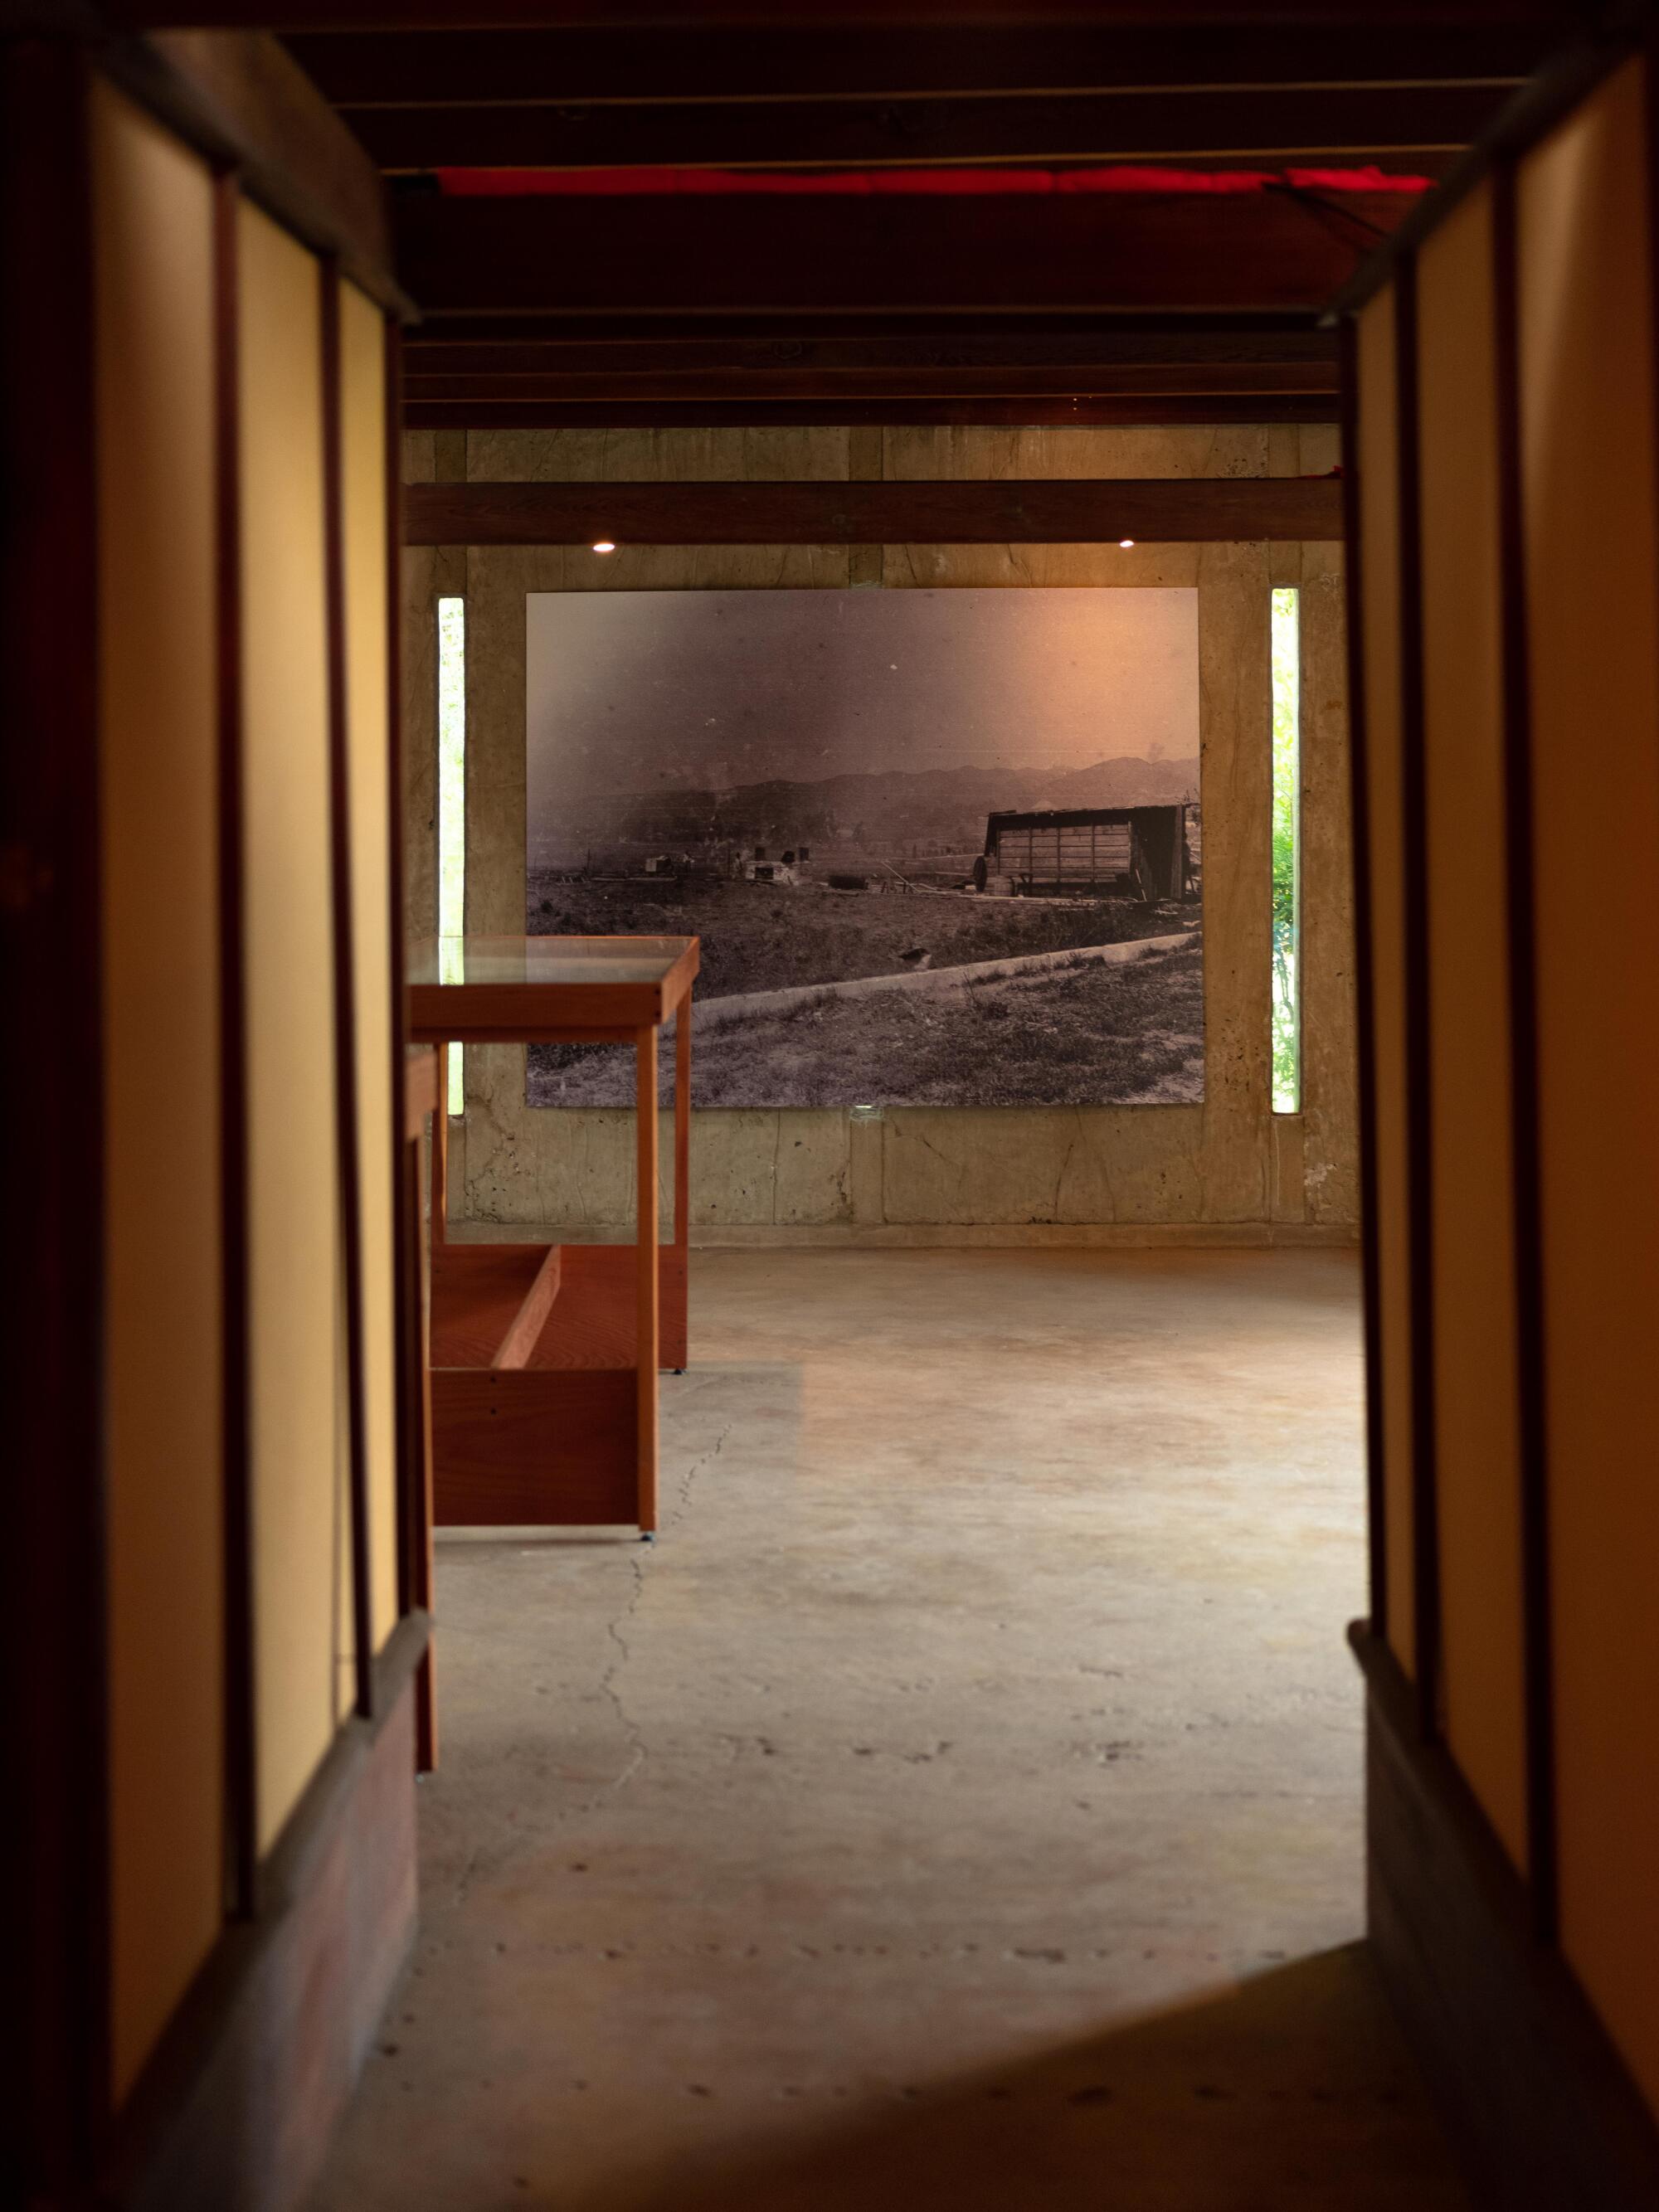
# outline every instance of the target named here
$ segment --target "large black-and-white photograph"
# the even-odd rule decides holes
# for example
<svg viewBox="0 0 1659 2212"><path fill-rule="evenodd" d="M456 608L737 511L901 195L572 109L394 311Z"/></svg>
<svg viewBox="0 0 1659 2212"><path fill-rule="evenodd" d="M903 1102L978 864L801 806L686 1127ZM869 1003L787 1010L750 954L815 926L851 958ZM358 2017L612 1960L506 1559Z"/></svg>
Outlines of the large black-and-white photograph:
<svg viewBox="0 0 1659 2212"><path fill-rule="evenodd" d="M532 933L690 935L702 940L693 1033L693 1097L699 1107L1159 1104L1201 1100L1204 1079L1197 592L1178 588L747 591L535 593L527 599L527 928ZM617 1051L539 1046L530 1053L529 1103L549 1107L631 1104L631 1055Z"/></svg>

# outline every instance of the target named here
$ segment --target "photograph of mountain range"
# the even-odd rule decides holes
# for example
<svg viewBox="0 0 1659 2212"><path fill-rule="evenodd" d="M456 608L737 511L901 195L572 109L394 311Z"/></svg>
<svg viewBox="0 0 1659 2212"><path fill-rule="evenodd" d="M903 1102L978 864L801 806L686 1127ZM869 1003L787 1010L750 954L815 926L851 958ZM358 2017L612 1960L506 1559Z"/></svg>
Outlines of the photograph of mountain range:
<svg viewBox="0 0 1659 2212"><path fill-rule="evenodd" d="M698 1105L1187 1103L1203 1097L1201 830L1195 592L1158 589L601 592L532 595L528 601L527 928L537 933L696 933L703 943L694 1032L694 1097ZM539 1106L625 1104L632 1093L623 1055L575 1048L532 1049L528 1097Z"/></svg>

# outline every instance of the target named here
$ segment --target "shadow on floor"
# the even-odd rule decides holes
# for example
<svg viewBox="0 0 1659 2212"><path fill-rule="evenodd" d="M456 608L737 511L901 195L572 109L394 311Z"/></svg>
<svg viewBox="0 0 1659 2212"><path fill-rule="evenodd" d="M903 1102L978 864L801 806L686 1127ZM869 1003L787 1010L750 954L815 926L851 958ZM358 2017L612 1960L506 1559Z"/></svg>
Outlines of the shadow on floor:
<svg viewBox="0 0 1659 2212"><path fill-rule="evenodd" d="M823 2134L770 2160L727 2160L626 2199L646 2212L1082 2212L1085 2207L1138 2212L1468 2212L1468 2201L1360 1944L1274 1969L1237 1990L1121 2026L1037 2061L928 2089L901 2090L891 2116Z"/></svg>

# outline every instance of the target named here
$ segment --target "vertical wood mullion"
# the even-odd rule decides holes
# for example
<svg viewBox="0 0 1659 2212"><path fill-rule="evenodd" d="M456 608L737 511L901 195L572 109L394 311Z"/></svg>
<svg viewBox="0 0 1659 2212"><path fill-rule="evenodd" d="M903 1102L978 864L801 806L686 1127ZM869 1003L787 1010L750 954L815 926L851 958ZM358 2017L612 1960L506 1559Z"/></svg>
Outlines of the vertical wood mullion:
<svg viewBox="0 0 1659 2212"><path fill-rule="evenodd" d="M1504 740L1505 775L1506 917L1511 1062L1510 1095L1522 1608L1522 1687L1524 1708L1528 1886L1534 1933L1552 1940L1558 1924L1559 1896L1547 1443L1547 1357L1544 1314L1530 681L1521 419L1516 180L1513 161L1504 161L1492 176Z"/></svg>
<svg viewBox="0 0 1659 2212"><path fill-rule="evenodd" d="M1377 1637L1387 1636L1389 1586L1385 1497L1376 1117L1375 1001L1369 761L1366 739L1365 635L1361 544L1364 487L1359 468L1358 336L1356 320L1348 314L1340 325L1343 483L1345 517L1345 591L1352 860L1353 875L1359 1151L1365 1368L1370 1626Z"/></svg>
<svg viewBox="0 0 1659 2212"><path fill-rule="evenodd" d="M321 317L327 664L336 1061L337 1167L341 1217L346 1318L349 1512L356 1711L367 1718L374 1712L374 1644L370 1571L360 1110L356 1069L356 963L352 887L343 497L342 410L340 381L340 279L337 263L327 258L319 262Z"/></svg>
<svg viewBox="0 0 1659 2212"><path fill-rule="evenodd" d="M398 1489L398 1609L401 1616L420 1602L421 1468L419 1273L415 1249L419 1224L410 1218L405 1097L408 1016L405 967L404 827L404 799L401 701L401 563L402 558L401 332L390 315L383 321L386 564L388 978L393 1262L399 1303L395 1398L395 1463Z"/></svg>
<svg viewBox="0 0 1659 2212"><path fill-rule="evenodd" d="M33 2202L81 2201L111 2116L109 1706L104 1394L105 1214L100 769L94 252L88 69L82 50L69 39L17 37L0 52L0 287L13 337L0 356L0 1022L13 1051L28 1053L0 1095L10 1176L7 1223L21 1295L0 1344L9 1461L15 1474L7 1524L4 1640L14 1692L4 1717L6 1771L18 1794L6 1826L5 1939L28 2033L5 2086L19 2192Z"/></svg>
<svg viewBox="0 0 1659 2212"><path fill-rule="evenodd" d="M236 173L224 171L216 178L214 218L216 629L219 871L222 1429L224 1620L225 1904L228 1917L245 1918L255 1911L258 1857L257 1730L252 1481L247 1024L243 883L244 805L238 223L241 194Z"/></svg>
<svg viewBox="0 0 1659 2212"><path fill-rule="evenodd" d="M1396 415L1398 477L1401 690L1401 866L1404 894L1405 1068L1410 1327L1413 1593L1418 1720L1424 1741L1437 1741L1441 1730L1441 1622L1434 1363L1433 1185L1430 945L1419 416L1416 266L1409 255L1400 263L1395 281Z"/></svg>
<svg viewBox="0 0 1659 2212"><path fill-rule="evenodd" d="M404 752L402 714L403 461L401 330L390 316L386 322L385 463L386 505L388 740L389 936L394 1140L396 1263L401 1309L398 1390L400 1559L399 1612L433 1608L431 1443L421 1224L422 1184L418 1138L411 1144L407 1128L404 1091L409 1033L404 867ZM437 1765L435 1658L429 1642L421 1656L416 1687L416 1771L432 1771ZM447 1068L440 1054L438 1093L433 1121L434 1144L445 1117Z"/></svg>

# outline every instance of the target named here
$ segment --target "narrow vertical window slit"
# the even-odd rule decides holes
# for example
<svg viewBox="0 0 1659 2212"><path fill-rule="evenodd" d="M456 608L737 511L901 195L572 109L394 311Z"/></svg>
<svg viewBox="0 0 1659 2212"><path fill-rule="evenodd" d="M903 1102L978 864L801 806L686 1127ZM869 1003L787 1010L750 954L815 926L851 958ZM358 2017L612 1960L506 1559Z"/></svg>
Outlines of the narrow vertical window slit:
<svg viewBox="0 0 1659 2212"><path fill-rule="evenodd" d="M438 663L438 932L441 939L459 939L465 932L465 602L461 597L441 597L437 603ZM462 1047L453 1043L448 1051L447 1110L452 1116L463 1114L465 1096Z"/></svg>
<svg viewBox="0 0 1659 2212"><path fill-rule="evenodd" d="M1280 587L1271 594L1272 774L1272 982L1271 1026L1273 1109L1279 1113L1296 1113L1301 1109L1300 913L1300 693L1299 591Z"/></svg>

